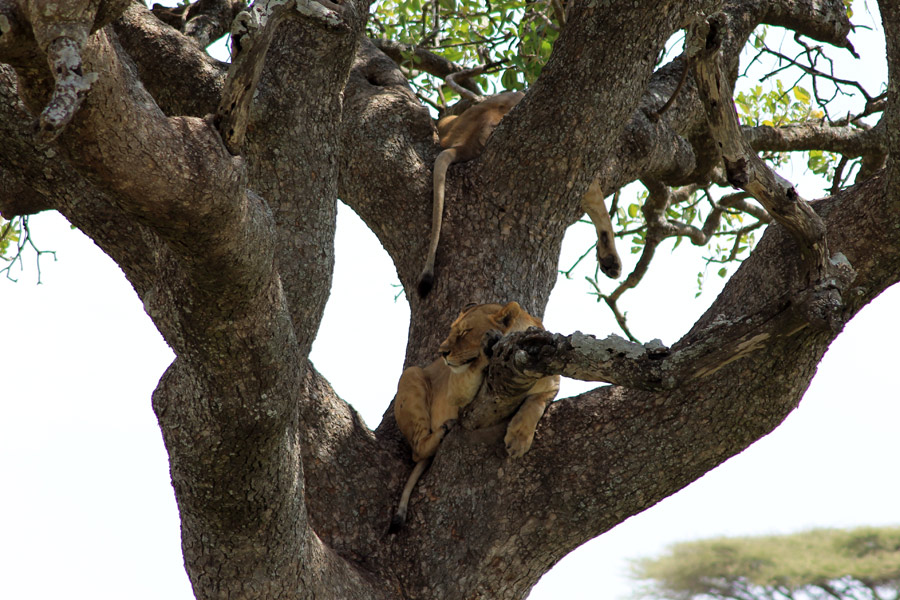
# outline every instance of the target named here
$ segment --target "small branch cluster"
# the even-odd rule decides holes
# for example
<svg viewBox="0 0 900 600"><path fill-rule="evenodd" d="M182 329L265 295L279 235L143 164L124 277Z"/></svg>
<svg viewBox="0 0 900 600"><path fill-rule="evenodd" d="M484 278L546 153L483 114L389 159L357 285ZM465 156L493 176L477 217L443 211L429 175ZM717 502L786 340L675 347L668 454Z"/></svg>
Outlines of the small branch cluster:
<svg viewBox="0 0 900 600"><path fill-rule="evenodd" d="M797 56L791 57L764 44L749 65L763 55L769 55L777 59L781 66L775 69L761 79L763 81L773 77L791 67L798 69L805 75L811 76L813 93L818 105L825 111L828 121L838 124L854 123L867 116L883 110L887 92L873 96L859 82L842 78L835 75L833 60L825 54L822 46L808 44L798 32L794 37L794 42L800 46L801 50ZM852 96L853 92L847 92L844 88L852 88L865 98L865 108L859 114L838 120L832 119L827 112L827 105L839 95ZM833 87L829 96L823 88L822 81L827 81ZM819 68L819 62L827 63L827 72ZM850 46L849 49L855 58L860 58Z"/></svg>
<svg viewBox="0 0 900 600"><path fill-rule="evenodd" d="M159 19L183 33L198 44L201 48L205 48L210 44L227 33L236 16L245 8L247 3L243 0L200 0L191 4L183 4L173 7L168 7L157 4L153 6L152 11Z"/></svg>
<svg viewBox="0 0 900 600"><path fill-rule="evenodd" d="M753 146L771 151L814 150L836 152L842 155L834 169L830 191L832 195L846 185L853 171L857 173L856 182L867 178L882 168L887 154L882 132L864 121L866 117L883 112L886 106L887 93L872 94L860 82L836 76L833 59L827 55L821 45L810 44L798 31L792 39L800 49L793 57L785 51L773 49L766 44L762 35L758 41L759 51L748 64L746 70L763 56L776 58L778 66L760 79L764 81L793 69L799 71L799 75L786 90L801 89L804 95L809 94L797 85L808 77L811 84L813 102L823 116L821 122L800 123L777 127L758 127L748 131ZM834 118L829 112L829 104L840 96L850 98L858 94L864 101L863 108L855 113L849 111L844 117ZM855 58L860 59L848 41L845 46Z"/></svg>
<svg viewBox="0 0 900 600"><path fill-rule="evenodd" d="M586 278L594 288L594 293L610 308L620 328L632 342L639 342L628 327L626 318L617 304L624 293L638 285L646 274L660 244L668 238L686 238L697 246L705 246L713 237L722 236L733 237L730 253L724 262L736 260L740 249L745 242L748 235L771 222L771 216L762 208L748 201L750 196L747 192L732 193L715 200L708 189L693 185L673 189L656 180L647 179L642 182L649 192L641 209L645 223L639 229L621 232L620 236L643 233L643 244L640 259L630 274L610 293L606 294L601 291L596 278ZM690 202L701 192L711 208L700 228L668 216L671 207ZM744 213L753 217L753 222L735 229L720 230L724 214ZM713 257L707 262L717 262Z"/></svg>
<svg viewBox="0 0 900 600"><path fill-rule="evenodd" d="M11 281L18 281L11 275L13 266L18 262L20 269L24 269L23 256L26 249L29 245L36 254L37 283L41 284L41 273L40 264L43 254L50 254L56 261L56 255L55 251L42 250L36 246L30 230L27 216L13 218L11 221L0 223L0 260L8 263L0 271ZM8 249L12 245L15 250Z"/></svg>

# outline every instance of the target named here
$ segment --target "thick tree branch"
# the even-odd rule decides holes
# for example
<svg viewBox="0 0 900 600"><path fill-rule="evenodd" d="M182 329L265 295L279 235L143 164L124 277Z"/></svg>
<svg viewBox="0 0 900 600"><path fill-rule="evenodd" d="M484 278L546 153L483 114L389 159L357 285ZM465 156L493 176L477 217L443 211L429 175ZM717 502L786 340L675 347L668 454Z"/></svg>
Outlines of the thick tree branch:
<svg viewBox="0 0 900 600"><path fill-rule="evenodd" d="M493 357L485 382L477 397L460 416L461 424L470 429L488 427L508 417L519 407L523 393L540 378L549 375L560 375L584 381L601 381L634 389L661 392L691 385L692 380L711 376L731 363L796 334L809 325L808 314L803 302L793 304L781 298L775 300L779 307L765 306L758 314L747 314L738 321L706 330L702 338L690 345L671 351L656 340L644 345L626 341L614 335L602 340L577 332L568 336L537 330L505 336L492 349ZM834 265L833 270L840 279L835 285L845 290L856 276L847 262Z"/></svg>
<svg viewBox="0 0 900 600"><path fill-rule="evenodd" d="M333 242L336 214L344 91L366 12L350 1L342 5L341 15L354 32L346 33L343 28L327 29L302 17L289 18L279 27L268 51L250 117L250 129L243 149L248 164L249 186L264 197L273 214L276 234L275 252L283 290L302 354L307 354L315 337L329 293L328 286L333 268Z"/></svg>
<svg viewBox="0 0 900 600"><path fill-rule="evenodd" d="M4 6L4 34L1 40L8 55L10 39L15 44L16 38L32 38L49 63L49 74L53 81L53 89L41 112L37 139L45 145L58 136L75 115L97 74L83 71L81 54L89 34L116 18L125 8L126 0L112 0L92 3L75 0L66 0L50 5L38 1L24 2L18 6L22 14L12 15L11 7Z"/></svg>
<svg viewBox="0 0 900 600"><path fill-rule="evenodd" d="M717 140L725 165L728 181L734 186L747 191L764 206L777 222L792 232L809 264L811 282L819 281L826 273L827 247L824 242L825 230L821 220L798 194L792 185L772 171L752 150L742 134L732 99L733 89L723 69L718 50L727 29L727 18L721 13L693 31L688 42L693 58L696 79L706 110L712 135Z"/></svg>
<svg viewBox="0 0 900 600"><path fill-rule="evenodd" d="M0 137L4 142L0 147L0 179L4 184L0 189L0 212L7 218L53 209L61 210L72 224L87 232L122 268L139 293L147 290L152 279L156 257L155 245L151 234L138 225L132 224L118 208L114 207L107 195L90 182L66 161L61 160L58 150L37 148L33 142L33 119L18 97L15 73L6 64L0 67Z"/></svg>
<svg viewBox="0 0 900 600"><path fill-rule="evenodd" d="M338 13L313 0L301 0L285 3L276 0L271 2L264 1L254 3L250 9L241 13L235 21L232 37L233 57L215 120L216 125L226 145L233 154L238 154L243 143L250 117L250 106L265 63L265 58L276 30L283 21L291 16L293 11L327 29L347 33L349 28Z"/></svg>
<svg viewBox="0 0 900 600"><path fill-rule="evenodd" d="M898 132L900 124L900 8L895 3L884 0L878 2L885 31L888 68L888 95L884 118L889 153L888 166L888 173L892 180L896 181L900 176L900 164L897 159L900 149L900 136Z"/></svg>
<svg viewBox="0 0 900 600"><path fill-rule="evenodd" d="M850 158L877 153L882 155L886 152L882 127L866 128L851 126L835 126L816 122L786 125L775 127L767 126L743 127L743 135L755 151L766 151L783 152L813 150L821 150L839 153Z"/></svg>
<svg viewBox="0 0 900 600"><path fill-rule="evenodd" d="M253 588L263 597L303 597L307 591L300 582L317 582L348 598L378 598L378 592L324 546L309 528L302 483L301 445L305 438L298 417L297 399L302 397L306 348L299 346L276 264L274 220L266 202L249 190L246 163L231 157L208 122L190 117L165 117L141 85L111 31L101 30L87 40L82 55L87 70L102 73L58 141L67 159L105 192L129 225L117 223L126 234L110 241L114 255L129 237L149 234L156 244L153 279L138 286L146 309L179 357L155 395L154 402L171 458L173 479L182 516L185 557L197 594L205 598ZM38 63L26 64L32 56L20 49L14 55L24 96L32 107L41 107L46 89ZM326 121L339 130L337 98L344 79L338 78L322 104L332 111ZM348 44L341 57L317 71L345 71L354 48ZM322 171L322 179L333 188L325 198L334 203L334 176ZM317 327L323 301L311 304ZM326 154L310 166L334 161L333 155ZM318 268L323 261L300 262L304 268ZM89 234L102 239L102 232L86 227ZM28 37L24 34L16 41L27 48ZM302 323L308 338L310 324Z"/></svg>
<svg viewBox="0 0 900 600"><path fill-rule="evenodd" d="M215 224L223 234L229 234L227 223L230 216L232 227L241 227L236 200L244 196L240 166L234 165L212 129L200 120L177 118L168 119L161 114L123 58L122 50L105 29L90 37L85 47L84 55L86 72L105 73L92 86L91 100L78 113L78 119L70 125L76 134L60 141L73 164L83 169L115 195L123 210L137 216L145 223L156 227L187 256L194 258L203 254L209 241L195 234L209 228L209 213L217 216ZM19 92L33 113L42 110L46 98L41 66L17 58L14 65L19 75ZM103 101L117 97L118 119L109 114ZM227 271L236 265L229 257L219 257ZM30 40L24 31L18 38L19 46L27 47ZM203 190L197 190L197 179L209 181ZM121 125L128 122L131 129L123 136Z"/></svg>
<svg viewBox="0 0 900 600"><path fill-rule="evenodd" d="M143 6L133 2L120 19L114 23L115 30L121 43L136 66L140 79L164 113L170 116L183 115L201 117L215 112L221 96L222 87L228 66L212 58L190 38L161 22Z"/></svg>
<svg viewBox="0 0 900 600"><path fill-rule="evenodd" d="M342 149L339 173L339 195L368 225L392 258L404 289L414 290L428 244L432 194L432 164L440 150L434 124L427 110L416 97L397 64L380 51L367 39L362 39L345 91L344 119L341 137ZM433 359L434 350L446 334L446 323L450 322L460 307L476 299L460 296L441 303L422 302L412 290L407 297L414 311L425 310L429 317L414 320L410 332L407 361L413 364L426 364ZM453 213L462 210L447 203L445 235L453 230ZM451 195L455 190L452 180L447 189ZM485 303L496 298L484 298Z"/></svg>
<svg viewBox="0 0 900 600"><path fill-rule="evenodd" d="M658 339L643 346L612 335L602 340L579 332L566 336L532 328L528 331L510 334L492 344L490 350L493 357L479 394L460 414L460 423L469 430L487 428L507 419L519 408L526 392L542 377L549 375L560 375L584 381L602 381L639 389L660 390L673 388L677 381L665 375L662 360L669 352Z"/></svg>

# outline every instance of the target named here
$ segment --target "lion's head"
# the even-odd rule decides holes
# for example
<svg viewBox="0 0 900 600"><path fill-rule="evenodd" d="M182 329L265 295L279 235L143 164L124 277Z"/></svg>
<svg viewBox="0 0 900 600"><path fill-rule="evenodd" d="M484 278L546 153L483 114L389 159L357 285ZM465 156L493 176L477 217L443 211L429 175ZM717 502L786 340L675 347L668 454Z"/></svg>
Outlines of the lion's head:
<svg viewBox="0 0 900 600"><path fill-rule="evenodd" d="M454 372L459 372L479 366L483 367L488 362L483 350L485 334L494 331L502 335L514 331L523 331L529 327L542 327L541 322L527 313L514 301L505 305L497 304L485 304L470 306L463 310L456 320L452 323L450 333L440 346L439 351L446 365Z"/></svg>

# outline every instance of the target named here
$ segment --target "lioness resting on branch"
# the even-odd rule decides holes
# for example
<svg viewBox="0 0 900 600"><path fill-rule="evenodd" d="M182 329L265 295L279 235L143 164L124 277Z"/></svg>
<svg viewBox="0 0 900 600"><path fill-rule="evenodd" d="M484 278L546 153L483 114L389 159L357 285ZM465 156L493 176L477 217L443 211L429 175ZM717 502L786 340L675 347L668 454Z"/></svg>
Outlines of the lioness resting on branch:
<svg viewBox="0 0 900 600"><path fill-rule="evenodd" d="M402 433L410 443L416 465L403 491L397 512L391 524L390 531L396 531L404 524L410 492L436 452L441 441L460 410L474 399L482 383L489 358L484 352L483 338L490 330L504 334L526 330L531 327L543 328L541 321L527 313L515 301L505 304L484 304L467 307L452 324L450 333L439 348L440 357L425 368L413 366L406 369L401 376L394 402L394 416ZM521 405L509 423L504 441L510 457L519 458L531 448L536 426L547 405L558 393L560 376L549 376L540 379L529 389Z"/></svg>

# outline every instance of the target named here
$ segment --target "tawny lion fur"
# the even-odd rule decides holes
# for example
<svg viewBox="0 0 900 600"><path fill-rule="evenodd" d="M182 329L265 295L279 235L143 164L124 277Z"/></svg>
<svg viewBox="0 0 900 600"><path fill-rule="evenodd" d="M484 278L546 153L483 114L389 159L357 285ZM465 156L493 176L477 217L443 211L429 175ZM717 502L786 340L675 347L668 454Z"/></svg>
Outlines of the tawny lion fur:
<svg viewBox="0 0 900 600"><path fill-rule="evenodd" d="M410 494L418 479L425 470L452 422L457 418L459 409L472 401L480 388L489 359L484 353L483 338L490 330L504 334L526 330L531 327L543 328L541 321L529 314L514 301L505 305L497 304L475 305L464 310L451 326L450 333L439 348L441 357L424 368L410 366L402 373L394 401L394 415L400 429L412 447L413 458L417 463L403 491L397 512L391 524L391 532L399 529L404 523ZM552 401L559 389L559 376L548 376L538 380L527 393L520 407L510 422L504 439L509 457L518 458L525 454L531 447L536 426L548 403Z"/></svg>
<svg viewBox="0 0 900 600"><path fill-rule="evenodd" d="M447 172L450 164L472 160L480 156L491 134L500 121L524 96L524 92L505 92L489 97L464 111L461 115L452 115L442 118L437 125L441 145L444 149L435 160L433 174L433 207L431 236L425 265L419 278L417 289L419 296L424 298L432 289L434 282L435 259L441 233ZM621 262L615 247L614 232L599 181L595 179L582 199L582 207L592 220L598 236L597 256L601 271L609 277L615 279L621 275Z"/></svg>

